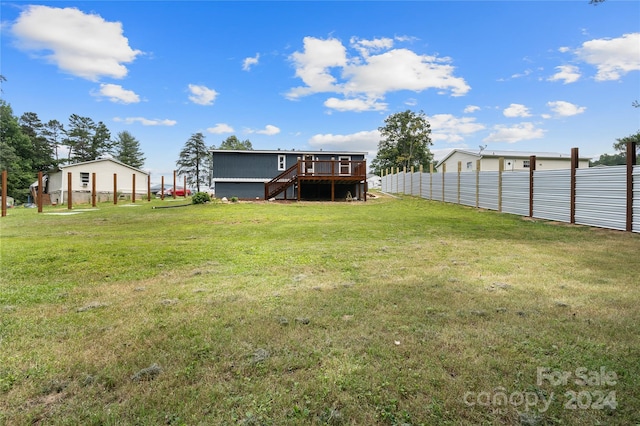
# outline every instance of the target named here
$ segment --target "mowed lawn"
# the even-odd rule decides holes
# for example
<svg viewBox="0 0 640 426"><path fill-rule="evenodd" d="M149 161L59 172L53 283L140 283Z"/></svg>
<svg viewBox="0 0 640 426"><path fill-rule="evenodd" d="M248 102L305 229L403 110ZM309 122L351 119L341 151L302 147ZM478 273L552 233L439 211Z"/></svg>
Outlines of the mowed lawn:
<svg viewBox="0 0 640 426"><path fill-rule="evenodd" d="M98 205L98 210L80 211L90 206L77 206L70 216L65 208L13 209L0 222L0 424L13 425L239 425L448 425L632 425L640 423L640 235L543 221L407 197L399 199L382 196L364 203L218 203L172 208L184 201L160 201Z"/></svg>

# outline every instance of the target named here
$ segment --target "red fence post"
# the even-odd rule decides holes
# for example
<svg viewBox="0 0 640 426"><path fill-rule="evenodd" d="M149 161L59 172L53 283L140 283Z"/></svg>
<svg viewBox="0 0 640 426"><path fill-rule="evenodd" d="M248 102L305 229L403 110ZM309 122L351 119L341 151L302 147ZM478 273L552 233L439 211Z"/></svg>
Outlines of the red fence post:
<svg viewBox="0 0 640 426"><path fill-rule="evenodd" d="M536 169L536 155L530 156L529 161L529 217L533 218L534 210L534 173Z"/></svg>
<svg viewBox="0 0 640 426"><path fill-rule="evenodd" d="M626 185L627 189L626 194L626 231L631 232L633 231L633 170L637 162L636 155L636 150L637 146L636 142L631 141L627 142L626 153Z"/></svg>

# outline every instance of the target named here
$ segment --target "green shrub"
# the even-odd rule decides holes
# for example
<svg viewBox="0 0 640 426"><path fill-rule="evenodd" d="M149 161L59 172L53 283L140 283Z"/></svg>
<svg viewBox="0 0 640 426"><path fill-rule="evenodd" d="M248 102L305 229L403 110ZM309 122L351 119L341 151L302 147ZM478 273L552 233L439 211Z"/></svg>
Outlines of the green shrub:
<svg viewBox="0 0 640 426"><path fill-rule="evenodd" d="M235 196L231 198L231 202L234 202L232 203L238 202L238 197L235 197Z"/></svg>
<svg viewBox="0 0 640 426"><path fill-rule="evenodd" d="M211 200L211 198L209 194L204 192L198 192L192 196L192 203L195 204L201 204L212 201Z"/></svg>

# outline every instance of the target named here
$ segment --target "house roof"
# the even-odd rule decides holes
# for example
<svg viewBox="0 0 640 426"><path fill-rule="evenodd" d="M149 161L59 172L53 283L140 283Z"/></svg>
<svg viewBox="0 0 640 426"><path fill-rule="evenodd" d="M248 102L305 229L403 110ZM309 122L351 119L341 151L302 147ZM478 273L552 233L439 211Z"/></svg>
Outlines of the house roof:
<svg viewBox="0 0 640 426"><path fill-rule="evenodd" d="M439 161L436 167L438 167L456 153L460 153L476 157L480 159L484 157L491 158L503 157L506 158L528 158L531 156L535 156L539 159L570 159L572 155L563 153L547 152L515 151L503 150L484 150L480 152L462 149L454 149ZM580 160L590 160L590 157L579 157Z"/></svg>
<svg viewBox="0 0 640 426"><path fill-rule="evenodd" d="M229 153L252 154L258 153L261 154L317 154L352 155L363 155L365 156L369 153L365 152L343 151L324 151L302 150L231 150L211 149L210 152L215 153Z"/></svg>
<svg viewBox="0 0 640 426"><path fill-rule="evenodd" d="M84 162L62 165L58 166L58 167L49 173L55 172L64 171L63 170L79 166L85 166L98 163L105 162L111 162L116 164L130 169L137 172L148 175L149 173L133 167L112 158L101 158L97 159Z"/></svg>

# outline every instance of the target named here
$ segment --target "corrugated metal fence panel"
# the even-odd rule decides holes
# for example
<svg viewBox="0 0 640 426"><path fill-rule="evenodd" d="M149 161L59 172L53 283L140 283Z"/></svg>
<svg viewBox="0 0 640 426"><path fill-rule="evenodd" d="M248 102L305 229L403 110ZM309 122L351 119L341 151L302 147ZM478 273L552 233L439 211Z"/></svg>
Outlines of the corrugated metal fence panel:
<svg viewBox="0 0 640 426"><path fill-rule="evenodd" d="M413 172L415 173L411 173L411 181L410 179L411 185L411 190L410 188L411 195L415 195L416 196L420 195L420 173L418 172Z"/></svg>
<svg viewBox="0 0 640 426"><path fill-rule="evenodd" d="M622 230L626 230L626 166L617 166L615 167L580 169L576 170L576 190L575 223L580 224Z"/></svg>
<svg viewBox="0 0 640 426"><path fill-rule="evenodd" d="M476 207L476 172L462 172L460 176L460 204Z"/></svg>
<svg viewBox="0 0 640 426"><path fill-rule="evenodd" d="M529 173L519 172L504 172L502 176L503 177L502 190L502 212L525 216L529 216Z"/></svg>
<svg viewBox="0 0 640 426"><path fill-rule="evenodd" d="M430 194L430 188L431 174L429 173L422 173L422 178L421 176L422 182L422 188L420 196L423 198L427 199L431 199Z"/></svg>
<svg viewBox="0 0 640 426"><path fill-rule="evenodd" d="M570 222L570 201L571 193L570 176L571 170L556 170L534 171L534 206L533 213L534 217L565 222Z"/></svg>
<svg viewBox="0 0 640 426"><path fill-rule="evenodd" d="M458 203L458 173L457 172L453 173L446 173L444 177L445 181L445 201L452 203Z"/></svg>
<svg viewBox="0 0 640 426"><path fill-rule="evenodd" d="M382 186L381 188L383 192L390 192L390 182L391 176L387 174L382 179Z"/></svg>
<svg viewBox="0 0 640 426"><path fill-rule="evenodd" d="M443 201L442 196L442 179L443 173L434 173L432 176L432 199L435 200L439 201Z"/></svg>
<svg viewBox="0 0 640 426"><path fill-rule="evenodd" d="M633 173L633 180L634 184L633 189L633 216L632 231L640 233L640 165L636 165L638 166L634 166Z"/></svg>
<svg viewBox="0 0 640 426"><path fill-rule="evenodd" d="M492 210L498 210L499 205L498 200L498 179L499 173L496 171L481 171L479 174L479 207Z"/></svg>

